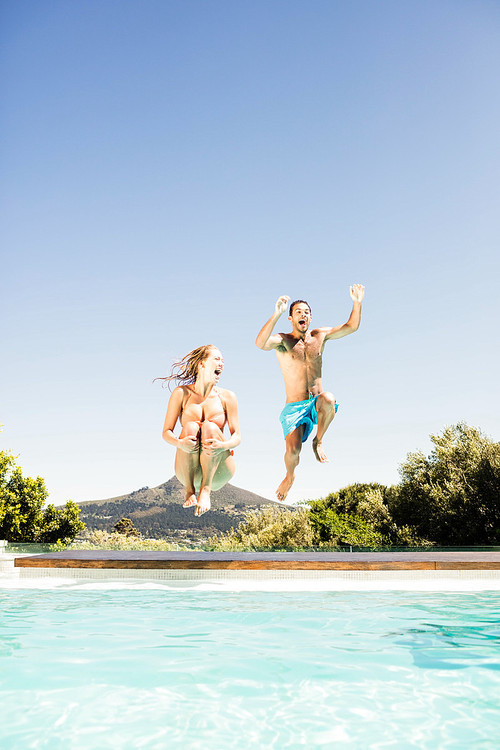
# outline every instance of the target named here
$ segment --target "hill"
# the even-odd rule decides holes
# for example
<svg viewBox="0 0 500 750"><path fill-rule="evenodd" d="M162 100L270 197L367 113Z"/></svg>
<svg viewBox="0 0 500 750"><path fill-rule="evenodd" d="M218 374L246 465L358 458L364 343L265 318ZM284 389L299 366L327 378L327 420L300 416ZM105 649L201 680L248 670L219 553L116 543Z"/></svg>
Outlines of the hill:
<svg viewBox="0 0 500 750"><path fill-rule="evenodd" d="M256 494L229 484L212 494L212 510L199 517L194 516L194 509L184 509L182 505L184 498L184 489L175 476L155 488L144 487L128 494L103 500L79 502L80 517L89 530L100 529L111 531L116 523L123 517L129 517L144 537L151 538L165 538L175 541L201 541L218 532L223 532L238 525L243 519L246 512L270 505L271 501Z"/></svg>

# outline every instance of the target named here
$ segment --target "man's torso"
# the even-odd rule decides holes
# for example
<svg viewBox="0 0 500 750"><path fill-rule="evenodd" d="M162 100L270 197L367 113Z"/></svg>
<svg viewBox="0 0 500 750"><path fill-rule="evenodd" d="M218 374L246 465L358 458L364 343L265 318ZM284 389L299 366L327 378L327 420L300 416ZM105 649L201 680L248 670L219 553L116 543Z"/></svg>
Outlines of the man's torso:
<svg viewBox="0 0 500 750"><path fill-rule="evenodd" d="M325 334L319 329L307 332L304 338L297 338L291 334L282 334L282 343L276 350L278 360L284 378L286 391L286 399L287 403L308 399L310 394L316 397L322 390L321 378L322 364L322 356L325 339Z"/></svg>

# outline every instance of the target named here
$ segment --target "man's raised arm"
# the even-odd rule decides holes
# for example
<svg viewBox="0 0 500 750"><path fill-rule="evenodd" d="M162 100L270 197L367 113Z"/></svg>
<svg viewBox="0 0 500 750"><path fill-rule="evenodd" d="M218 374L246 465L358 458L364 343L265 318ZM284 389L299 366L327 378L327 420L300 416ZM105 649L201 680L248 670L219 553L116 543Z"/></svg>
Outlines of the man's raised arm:
<svg viewBox="0 0 500 750"><path fill-rule="evenodd" d="M363 285L355 284L350 287L350 295L353 302L353 306L351 314L347 322L343 325L325 329L326 333L325 340L333 339L337 339L353 333L358 330L361 320L361 304L364 297L364 293L365 289Z"/></svg>
<svg viewBox="0 0 500 750"><path fill-rule="evenodd" d="M256 343L257 347L263 350L268 350L275 349L280 345L282 338L280 334L271 334L278 320L286 309L288 303L290 298L285 295L280 296L275 305L275 311L271 318L267 321L259 333L256 339Z"/></svg>

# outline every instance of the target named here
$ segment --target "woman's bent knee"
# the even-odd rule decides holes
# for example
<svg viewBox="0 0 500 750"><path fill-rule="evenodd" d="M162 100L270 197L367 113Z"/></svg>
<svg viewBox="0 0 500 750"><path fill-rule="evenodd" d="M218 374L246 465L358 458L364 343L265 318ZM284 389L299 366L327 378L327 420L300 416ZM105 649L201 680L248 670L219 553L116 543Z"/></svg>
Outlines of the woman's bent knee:
<svg viewBox="0 0 500 750"><path fill-rule="evenodd" d="M220 439L224 436L218 425L213 422L207 420L202 423L201 426L202 439L216 438Z"/></svg>
<svg viewBox="0 0 500 750"><path fill-rule="evenodd" d="M197 436L200 432L200 422L191 421L186 423L182 427L182 431L181 429L180 437L193 436Z"/></svg>

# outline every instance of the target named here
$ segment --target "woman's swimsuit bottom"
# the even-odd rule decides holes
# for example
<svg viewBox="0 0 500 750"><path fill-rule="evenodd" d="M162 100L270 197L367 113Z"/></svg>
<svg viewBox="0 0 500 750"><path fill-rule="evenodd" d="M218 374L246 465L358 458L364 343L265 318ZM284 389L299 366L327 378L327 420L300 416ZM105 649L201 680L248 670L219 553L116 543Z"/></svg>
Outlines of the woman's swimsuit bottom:
<svg viewBox="0 0 500 750"><path fill-rule="evenodd" d="M316 403L318 396L313 396L311 393L308 399L302 401L287 403L280 414L280 420L285 438L289 434L303 424L304 429L302 437L302 442L306 441L311 433L314 425L317 425L317 414ZM338 409L338 404L335 402L335 413Z"/></svg>

